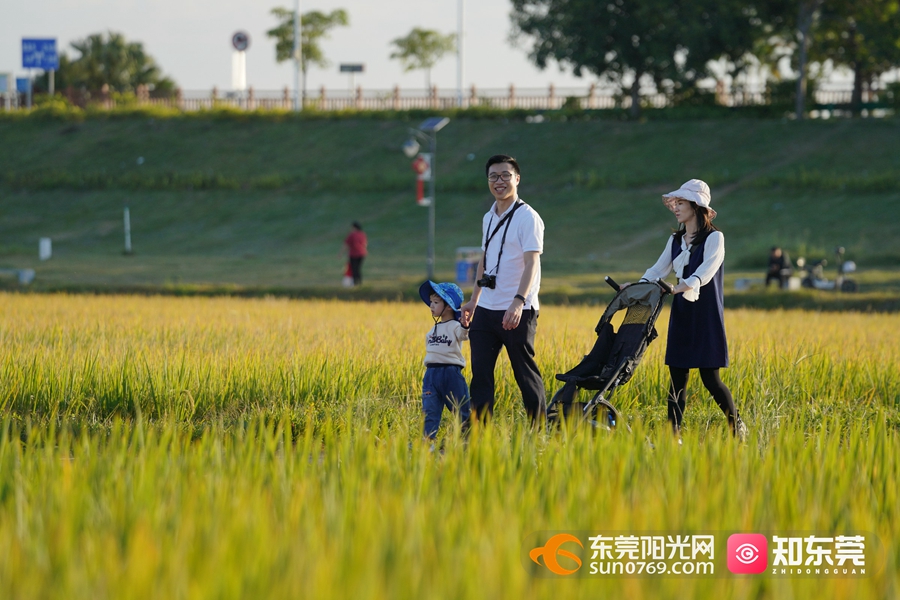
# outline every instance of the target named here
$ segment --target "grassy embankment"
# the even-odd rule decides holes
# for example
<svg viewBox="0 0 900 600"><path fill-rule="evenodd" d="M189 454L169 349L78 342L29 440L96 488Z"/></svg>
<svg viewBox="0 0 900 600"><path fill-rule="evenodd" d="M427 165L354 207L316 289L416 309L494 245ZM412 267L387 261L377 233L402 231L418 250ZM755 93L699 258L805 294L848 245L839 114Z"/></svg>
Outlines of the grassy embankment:
<svg viewBox="0 0 900 600"><path fill-rule="evenodd" d="M426 210L413 203L413 174L398 148L414 121L295 121L126 118L68 123L0 119L0 238L0 267L35 267L37 290L141 290L338 296L343 263L340 244L352 219L365 223L372 253L366 265L367 286L349 297L409 298L424 272ZM547 226L544 262L545 298L557 301L590 301L605 293L601 275L632 278L656 258L674 221L657 198L692 176L711 183L718 224L727 234L729 285L737 277L759 278L769 245L783 245L793 256L828 257L838 244L859 264L863 294L851 298L830 294L732 294L731 305L791 306L896 309L900 278L900 241L897 205L900 194L900 125L897 120L806 122L742 120L629 123L601 121L539 123L457 120L438 134L437 278L453 279L456 246L479 244L478 221L489 203L481 165L490 154L509 151L524 165L521 195L540 211ZM130 207L135 255L123 257L122 207ZM44 264L37 261L37 238L52 237L55 257Z"/></svg>

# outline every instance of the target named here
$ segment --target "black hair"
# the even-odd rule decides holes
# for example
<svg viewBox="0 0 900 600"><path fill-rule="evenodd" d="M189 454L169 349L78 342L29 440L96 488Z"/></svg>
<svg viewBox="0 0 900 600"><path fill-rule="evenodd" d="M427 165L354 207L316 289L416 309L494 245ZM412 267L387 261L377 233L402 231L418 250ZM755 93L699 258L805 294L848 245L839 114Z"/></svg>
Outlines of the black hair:
<svg viewBox="0 0 900 600"><path fill-rule="evenodd" d="M520 169L516 159L510 156L502 154L498 154L490 157L487 162L485 168L485 172L486 176L489 175L489 170L491 166L495 164L508 163L510 164L517 175L520 175Z"/></svg>
<svg viewBox="0 0 900 600"><path fill-rule="evenodd" d="M355 229L362 231L362 227L360 223L356 221L355 221L350 225Z"/></svg>

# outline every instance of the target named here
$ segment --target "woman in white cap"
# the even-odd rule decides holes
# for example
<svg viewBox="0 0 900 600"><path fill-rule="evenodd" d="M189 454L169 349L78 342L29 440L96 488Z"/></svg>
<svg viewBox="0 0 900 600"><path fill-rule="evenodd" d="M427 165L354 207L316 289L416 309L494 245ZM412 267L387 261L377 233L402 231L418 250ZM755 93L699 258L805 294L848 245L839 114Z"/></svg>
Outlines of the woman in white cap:
<svg viewBox="0 0 900 600"><path fill-rule="evenodd" d="M663 202L675 215L680 227L671 237L656 264L644 273L642 280L651 281L664 278L674 269L678 280L671 310L665 363L669 366L671 381L668 399L668 419L677 436L680 430L686 403L686 388L690 369L698 368L703 384L725 414L733 434L743 439L746 435L746 427L737 412L731 392L719 377L719 369L728 366L729 361L723 311L723 283L724 235L711 223L717 214L710 206L710 187L702 180L692 179L675 191L664 195Z"/></svg>

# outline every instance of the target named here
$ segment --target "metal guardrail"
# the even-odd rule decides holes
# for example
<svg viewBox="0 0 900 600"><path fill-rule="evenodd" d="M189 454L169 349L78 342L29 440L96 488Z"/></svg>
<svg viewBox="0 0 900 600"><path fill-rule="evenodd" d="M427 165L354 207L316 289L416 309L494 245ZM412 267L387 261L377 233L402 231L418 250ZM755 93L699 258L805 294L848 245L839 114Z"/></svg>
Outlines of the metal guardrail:
<svg viewBox="0 0 900 600"><path fill-rule="evenodd" d="M468 88L462 99L462 107L489 107L499 109L555 110L573 104L584 109L630 108L631 96L617 87L593 85L580 88L558 88L552 85L545 88L518 88L512 84L506 88ZM320 89L307 91L303 102L304 108L326 111L357 110L408 110L413 109L436 110L455 108L460 105L457 89L439 89L435 86L430 89L363 89ZM186 111L210 110L219 106L245 110L290 110L293 106L293 92L287 88L280 90L257 90L250 88L244 91L196 90L178 90L169 97L157 97L144 86L139 86L136 97L122 104L131 105L164 106ZM715 94L716 104L729 107L769 105L771 101L770 92L763 86L745 86L726 89L720 85L700 87L703 92ZM851 102L852 90L847 86L836 88L832 85L831 89L819 89L814 92L811 104L820 107L848 106ZM673 106L672 95L660 91L653 86L640 90L643 105L658 108ZM118 106L115 96L102 92L92 95L70 93L72 102L79 105L90 103L109 108ZM863 103L870 107L887 107L884 90L864 90ZM0 98L0 108L16 108Z"/></svg>

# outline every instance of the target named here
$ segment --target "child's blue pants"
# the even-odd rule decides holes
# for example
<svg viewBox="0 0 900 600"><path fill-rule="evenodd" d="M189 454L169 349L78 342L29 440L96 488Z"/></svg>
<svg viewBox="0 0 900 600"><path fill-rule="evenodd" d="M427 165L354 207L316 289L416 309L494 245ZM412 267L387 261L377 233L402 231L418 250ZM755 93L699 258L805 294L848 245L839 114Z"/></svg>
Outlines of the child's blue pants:
<svg viewBox="0 0 900 600"><path fill-rule="evenodd" d="M455 365L429 365L426 369L423 381L422 400L423 410L425 417L424 434L426 438L435 438L439 428L444 407L453 412L458 412L461 423L465 424L470 418L470 406L468 388L462 373L462 367Z"/></svg>

